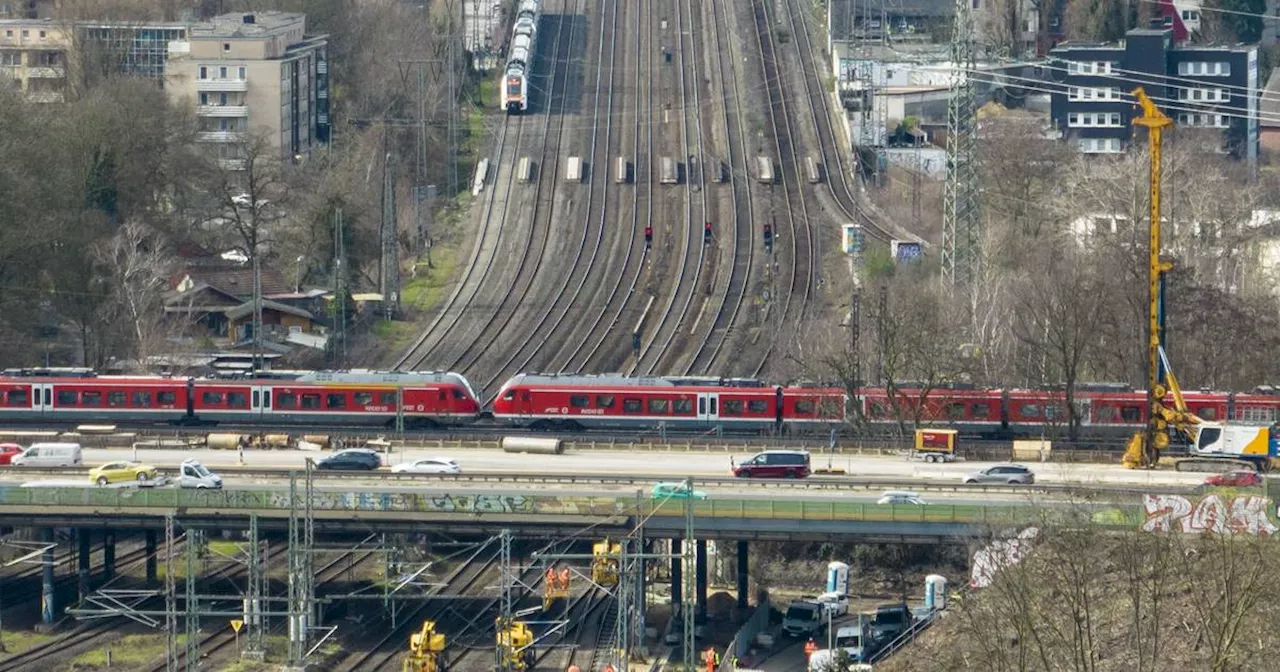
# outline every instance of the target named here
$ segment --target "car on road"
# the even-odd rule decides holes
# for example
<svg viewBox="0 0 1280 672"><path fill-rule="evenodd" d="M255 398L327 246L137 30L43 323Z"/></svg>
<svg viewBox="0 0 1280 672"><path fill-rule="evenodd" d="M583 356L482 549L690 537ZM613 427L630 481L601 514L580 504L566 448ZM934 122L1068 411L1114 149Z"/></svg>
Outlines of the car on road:
<svg viewBox="0 0 1280 672"><path fill-rule="evenodd" d="M370 471L378 469L381 465L381 459L375 451L367 449L353 448L337 451L317 461L315 468L325 470L366 470Z"/></svg>
<svg viewBox="0 0 1280 672"><path fill-rule="evenodd" d="M12 443L0 443L0 465L10 465L14 457L22 453L23 449L20 445Z"/></svg>
<svg viewBox="0 0 1280 672"><path fill-rule="evenodd" d="M926 503L917 493L910 491L886 491L876 503L880 505L925 505Z"/></svg>
<svg viewBox="0 0 1280 672"><path fill-rule="evenodd" d="M1018 464L1002 464L971 472L965 475L963 481L970 484L1007 484L1014 485L1018 484L1027 485L1033 484L1035 479L1034 474L1028 467Z"/></svg>
<svg viewBox="0 0 1280 672"><path fill-rule="evenodd" d="M392 467L392 473L423 474L460 474L460 468L457 462L451 458L439 457L424 458L398 464Z"/></svg>
<svg viewBox="0 0 1280 672"><path fill-rule="evenodd" d="M90 482L102 486L112 483L135 481L142 482L153 480L157 477L157 470L154 466L136 462L122 461L110 462L90 470L89 475Z"/></svg>
<svg viewBox="0 0 1280 672"><path fill-rule="evenodd" d="M221 489L223 485L223 480L221 476L211 471L197 460L186 460L180 466L179 471L178 484L180 488L193 489Z"/></svg>
<svg viewBox="0 0 1280 672"><path fill-rule="evenodd" d="M1258 486L1263 483L1263 478L1259 473L1249 470L1237 470L1219 474L1213 474L1207 477L1204 482L1204 485L1226 487L1247 487Z"/></svg>
<svg viewBox="0 0 1280 672"><path fill-rule="evenodd" d="M708 497L706 493L696 490L690 490L686 483L678 482L662 482L654 485L652 489L652 497L655 499L683 499L704 500Z"/></svg>
<svg viewBox="0 0 1280 672"><path fill-rule="evenodd" d="M811 474L810 457L807 451L787 450L770 450L758 454L740 464L736 464L731 460L731 466L734 476L741 478L805 478Z"/></svg>

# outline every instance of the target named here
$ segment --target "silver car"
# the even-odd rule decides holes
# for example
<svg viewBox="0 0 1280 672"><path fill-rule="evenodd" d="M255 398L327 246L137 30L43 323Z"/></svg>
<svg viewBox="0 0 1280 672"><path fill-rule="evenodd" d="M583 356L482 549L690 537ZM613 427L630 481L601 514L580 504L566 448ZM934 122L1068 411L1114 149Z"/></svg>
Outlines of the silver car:
<svg viewBox="0 0 1280 672"><path fill-rule="evenodd" d="M1029 485L1034 483L1034 474L1028 467L1018 464L1006 464L993 466L966 474L963 479L965 483L978 484L1000 483L1013 485L1018 484Z"/></svg>

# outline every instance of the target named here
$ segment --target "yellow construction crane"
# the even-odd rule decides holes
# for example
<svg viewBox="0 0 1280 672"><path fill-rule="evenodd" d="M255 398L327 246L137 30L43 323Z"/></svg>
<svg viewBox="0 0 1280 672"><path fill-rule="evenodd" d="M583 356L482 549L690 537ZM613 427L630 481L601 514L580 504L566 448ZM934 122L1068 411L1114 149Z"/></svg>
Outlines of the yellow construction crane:
<svg viewBox="0 0 1280 672"><path fill-rule="evenodd" d="M622 551L621 544L607 539L593 544L593 558L591 568L592 581L596 584L608 588L616 586L619 582L619 559Z"/></svg>
<svg viewBox="0 0 1280 672"><path fill-rule="evenodd" d="M446 672L446 667L443 654L446 644L446 639L444 634L436 632L436 625L434 621L425 620L420 631L411 635L408 655L404 659L402 665L402 672Z"/></svg>
<svg viewBox="0 0 1280 672"><path fill-rule="evenodd" d="M496 643L499 658L502 663L503 668L515 672L525 672L532 668L534 660L533 649L534 636L526 623L499 616L496 622Z"/></svg>
<svg viewBox="0 0 1280 672"><path fill-rule="evenodd" d="M1149 195L1148 340L1147 425L1129 440L1122 462L1128 468L1155 467L1161 452L1170 445L1170 432L1177 432L1186 439L1191 454L1204 459L1179 460L1175 465L1178 470L1223 470L1240 466L1266 471L1277 456L1278 443L1270 427L1230 426L1206 422L1189 411L1163 346L1161 328L1163 313L1163 274L1173 269L1172 264L1161 258L1161 149L1164 129L1173 125L1172 120L1161 112L1141 86L1132 91L1143 114L1132 122L1148 129L1148 148L1150 160ZM1166 404L1165 396L1172 394L1172 406Z"/></svg>

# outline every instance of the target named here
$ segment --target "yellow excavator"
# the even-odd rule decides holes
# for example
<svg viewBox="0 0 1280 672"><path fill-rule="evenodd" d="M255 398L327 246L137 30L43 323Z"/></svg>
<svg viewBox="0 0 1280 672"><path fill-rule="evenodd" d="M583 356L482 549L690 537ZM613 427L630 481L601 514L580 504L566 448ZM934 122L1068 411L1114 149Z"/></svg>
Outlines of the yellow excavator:
<svg viewBox="0 0 1280 672"><path fill-rule="evenodd" d="M420 631L411 635L410 640L409 651L402 663L402 672L446 672L447 667L444 658L444 652L446 644L445 635L436 631L435 621L425 620Z"/></svg>
<svg viewBox="0 0 1280 672"><path fill-rule="evenodd" d="M1162 452L1170 446L1173 433L1185 440L1191 457L1175 460L1175 468L1180 471L1224 471L1240 467L1267 472L1276 459L1280 433L1273 427L1240 426L1206 422L1188 409L1162 344L1163 302L1163 275L1172 269L1172 264L1161 258L1161 154L1163 131L1173 123L1139 87L1132 92L1143 114L1134 119L1134 124L1147 127L1150 163L1148 365L1147 399L1148 415L1147 426L1132 437L1128 443L1122 462L1127 468L1148 468L1156 465ZM1166 396L1172 396L1172 405L1166 403Z"/></svg>
<svg viewBox="0 0 1280 672"><path fill-rule="evenodd" d="M533 647L534 637L532 632L526 623L499 616L496 622L496 643L498 654L504 668L516 672L526 672L532 668L534 663L534 652Z"/></svg>

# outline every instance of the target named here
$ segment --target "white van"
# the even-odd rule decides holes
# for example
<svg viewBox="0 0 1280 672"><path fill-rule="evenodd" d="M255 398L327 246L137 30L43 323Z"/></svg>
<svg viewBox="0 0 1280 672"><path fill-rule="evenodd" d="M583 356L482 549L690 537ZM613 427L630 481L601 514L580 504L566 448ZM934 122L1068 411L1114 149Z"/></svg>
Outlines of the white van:
<svg viewBox="0 0 1280 672"><path fill-rule="evenodd" d="M33 444L21 454L14 457L11 464L15 466L48 467L65 467L82 465L82 446L77 443L42 442Z"/></svg>
<svg viewBox="0 0 1280 672"><path fill-rule="evenodd" d="M180 465L178 483L180 488L209 489L221 489L224 483L221 476L212 472L200 462L195 460L187 460Z"/></svg>

